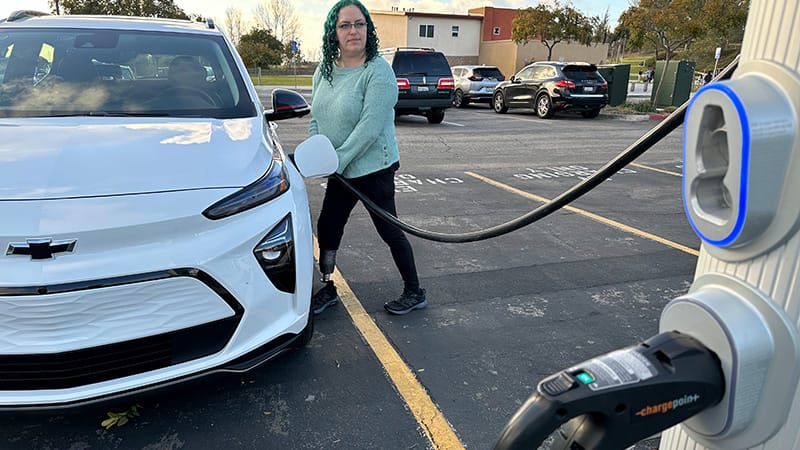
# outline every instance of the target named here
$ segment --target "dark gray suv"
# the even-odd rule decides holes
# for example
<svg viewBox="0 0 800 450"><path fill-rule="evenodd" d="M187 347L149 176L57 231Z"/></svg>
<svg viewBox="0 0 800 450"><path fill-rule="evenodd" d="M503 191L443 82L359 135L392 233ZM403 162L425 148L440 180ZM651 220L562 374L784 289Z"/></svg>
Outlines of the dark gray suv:
<svg viewBox="0 0 800 450"><path fill-rule="evenodd" d="M395 108L396 115L421 115L426 117L429 123L434 124L442 123L446 108L452 107L454 88L454 83L449 63L443 54L431 48L420 48L400 47L379 50L379 54L393 67L398 85L398 101Z"/></svg>

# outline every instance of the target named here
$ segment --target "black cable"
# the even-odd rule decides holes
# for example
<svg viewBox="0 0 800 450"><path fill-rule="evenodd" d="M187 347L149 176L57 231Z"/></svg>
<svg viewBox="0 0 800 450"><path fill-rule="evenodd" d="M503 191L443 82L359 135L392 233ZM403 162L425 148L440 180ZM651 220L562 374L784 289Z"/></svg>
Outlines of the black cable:
<svg viewBox="0 0 800 450"><path fill-rule="evenodd" d="M674 130L683 122L690 101L686 101L664 120L644 135L591 176L583 180L555 198L524 215L510 221L486 229L465 233L451 234L424 230L403 222L379 207L349 183L347 179L338 174L332 175L359 199L371 211L410 234L428 240L450 243L463 243L484 240L503 235L528 225L545 217L582 196L629 164ZM738 65L739 55L729 65L725 67L713 81L717 81L730 78Z"/></svg>

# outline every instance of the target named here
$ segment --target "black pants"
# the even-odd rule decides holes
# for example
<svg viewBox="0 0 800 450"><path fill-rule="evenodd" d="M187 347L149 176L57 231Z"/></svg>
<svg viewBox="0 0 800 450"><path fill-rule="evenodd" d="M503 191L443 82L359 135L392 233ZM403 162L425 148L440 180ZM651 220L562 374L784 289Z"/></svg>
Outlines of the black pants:
<svg viewBox="0 0 800 450"><path fill-rule="evenodd" d="M320 250L338 250L343 236L345 226L349 217L358 200L341 182L334 178L329 178L317 226L318 239ZM405 288L416 291L420 288L412 248L403 231L369 211L373 223L382 240L389 246L392 256L404 282ZM396 162L392 167L358 178L348 179L348 182L365 195L379 207L396 216L394 174L399 166Z"/></svg>

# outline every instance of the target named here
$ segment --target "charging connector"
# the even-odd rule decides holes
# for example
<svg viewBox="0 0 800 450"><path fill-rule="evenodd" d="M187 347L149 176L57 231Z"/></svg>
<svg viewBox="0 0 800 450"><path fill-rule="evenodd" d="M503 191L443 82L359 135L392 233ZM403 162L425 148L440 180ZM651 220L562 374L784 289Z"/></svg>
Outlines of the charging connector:
<svg viewBox="0 0 800 450"><path fill-rule="evenodd" d="M638 345L615 351L592 359L555 374L540 382L536 391L514 415L502 432L494 450L526 450L539 447L554 450L597 450L622 449L688 418L718 403L724 393L724 379L717 356L694 338L675 332L666 332L655 336Z"/></svg>
<svg viewBox="0 0 800 450"><path fill-rule="evenodd" d="M693 337L701 342L718 356L725 379L725 394L718 405L684 422L683 428L697 441L707 448L751 448L771 437L783 423L792 405L792 394L787 394L786 386L796 386L800 377L800 340L793 325L786 319L786 315L761 293L732 277L719 274L706 274L696 279L689 293L670 302L664 310L660 320L660 331L674 330Z"/></svg>

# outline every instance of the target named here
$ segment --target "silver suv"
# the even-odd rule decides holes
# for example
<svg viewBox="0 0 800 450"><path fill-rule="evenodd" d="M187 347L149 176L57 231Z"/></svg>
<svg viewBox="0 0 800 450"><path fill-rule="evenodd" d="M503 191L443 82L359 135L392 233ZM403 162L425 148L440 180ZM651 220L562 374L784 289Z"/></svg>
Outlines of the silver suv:
<svg viewBox="0 0 800 450"><path fill-rule="evenodd" d="M452 67L452 71L455 85L455 90L453 104L456 107L463 107L472 102L481 102L490 103L495 86L500 82L506 79L498 67L494 66L478 65L461 65Z"/></svg>

